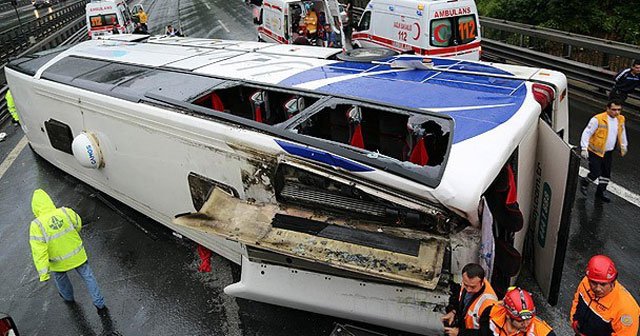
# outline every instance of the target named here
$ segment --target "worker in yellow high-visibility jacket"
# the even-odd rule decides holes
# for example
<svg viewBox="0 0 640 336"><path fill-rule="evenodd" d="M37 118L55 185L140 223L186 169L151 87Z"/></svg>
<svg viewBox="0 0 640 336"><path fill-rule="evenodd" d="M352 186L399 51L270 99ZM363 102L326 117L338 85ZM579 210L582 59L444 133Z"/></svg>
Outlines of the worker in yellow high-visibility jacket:
<svg viewBox="0 0 640 336"><path fill-rule="evenodd" d="M97 282L87 261L87 256L79 233L82 226L82 220L75 211L63 207L57 208L47 193L41 189L34 190L32 201L32 209L36 218L30 223L30 245L35 265L39 275L40 281L46 281L50 279L50 273L54 274L54 281L63 300L68 303L74 303L73 287L67 275L68 271L75 270L84 280L97 310L100 315L107 313L104 299L100 292Z"/></svg>
<svg viewBox="0 0 640 336"><path fill-rule="evenodd" d="M14 100L10 91L11 90L7 90L7 94L6 92L5 97L7 103L7 107L9 112L12 117L12 122L17 125L19 122L19 118L15 104Z"/></svg>

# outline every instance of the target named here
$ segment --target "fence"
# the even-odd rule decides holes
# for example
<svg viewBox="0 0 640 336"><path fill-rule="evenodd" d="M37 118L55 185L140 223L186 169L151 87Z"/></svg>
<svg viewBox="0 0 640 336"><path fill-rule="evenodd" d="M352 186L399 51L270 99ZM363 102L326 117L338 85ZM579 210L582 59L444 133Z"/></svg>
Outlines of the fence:
<svg viewBox="0 0 640 336"><path fill-rule="evenodd" d="M88 36L85 31L86 22L84 16L83 16L73 21L68 25L22 52L20 55L28 54L47 49L72 43L88 38ZM0 126L8 119L9 115L6 109L6 101L4 98L8 87L5 83L4 70L4 64L0 66Z"/></svg>
<svg viewBox="0 0 640 336"><path fill-rule="evenodd" d="M0 12L6 12L14 9L13 5L8 1L2 1L4 2L0 2ZM32 3L31 0L18 0L17 3L17 7L20 7L33 4Z"/></svg>
<svg viewBox="0 0 640 336"><path fill-rule="evenodd" d="M61 29L73 21L80 17L84 17L86 0L82 0L73 3L63 8L53 12L45 16L23 23L21 27L14 27L0 32L0 64L5 63L8 58L21 52L27 49L38 41L43 39Z"/></svg>

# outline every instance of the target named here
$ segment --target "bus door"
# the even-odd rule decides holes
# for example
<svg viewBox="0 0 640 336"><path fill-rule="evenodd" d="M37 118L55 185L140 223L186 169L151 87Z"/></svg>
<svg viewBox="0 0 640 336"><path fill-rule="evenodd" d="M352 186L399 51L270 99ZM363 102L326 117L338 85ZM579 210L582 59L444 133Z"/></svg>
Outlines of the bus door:
<svg viewBox="0 0 640 336"><path fill-rule="evenodd" d="M536 157L534 170L530 224L532 236L528 237L531 239L534 275L549 303L553 305L557 303L569 232L571 211L578 181L579 157L575 151L554 130L548 123L539 118Z"/></svg>

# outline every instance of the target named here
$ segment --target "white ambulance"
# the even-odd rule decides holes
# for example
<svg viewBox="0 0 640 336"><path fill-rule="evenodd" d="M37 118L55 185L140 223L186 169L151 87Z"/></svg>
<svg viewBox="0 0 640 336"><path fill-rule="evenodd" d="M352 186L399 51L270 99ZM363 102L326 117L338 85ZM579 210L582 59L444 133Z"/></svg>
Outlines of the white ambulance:
<svg viewBox="0 0 640 336"><path fill-rule="evenodd" d="M100 36L116 34L125 34L132 33L135 27L133 22L131 13L129 8L124 0L105 0L103 1L93 1L86 4L86 18L89 37L94 39Z"/></svg>
<svg viewBox="0 0 640 336"><path fill-rule="evenodd" d="M459 58L469 60L479 60L481 51L480 24L477 8L474 0L371 0L365 9L355 30L352 35L352 40L355 45L361 47L384 47L400 52L412 52L416 54Z"/></svg>

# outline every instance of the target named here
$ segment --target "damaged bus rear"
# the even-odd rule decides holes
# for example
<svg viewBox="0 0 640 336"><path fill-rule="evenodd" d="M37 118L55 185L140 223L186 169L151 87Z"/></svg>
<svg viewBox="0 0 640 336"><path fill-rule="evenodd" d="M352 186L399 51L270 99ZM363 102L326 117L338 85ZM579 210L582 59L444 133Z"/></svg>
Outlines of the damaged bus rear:
<svg viewBox="0 0 640 336"><path fill-rule="evenodd" d="M143 42L89 41L68 49L16 59L5 70L32 148L44 158L74 176L241 266L241 280L224 288L229 295L351 319L427 335L441 333L440 319L462 267L469 262L481 262L497 287L507 286L520 269L525 237L537 237L529 245L539 283L552 301L562 261L562 233L566 228L575 161L562 137L567 133L566 79L559 73L546 70L441 59L426 60L415 56L397 56L370 62L339 61L336 57L339 50L263 43L162 37Z"/></svg>

